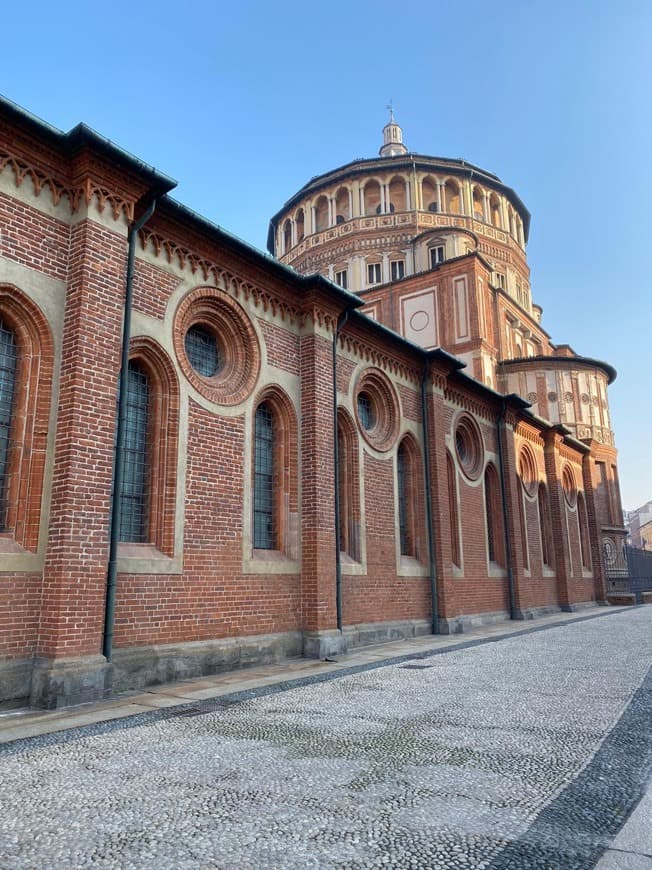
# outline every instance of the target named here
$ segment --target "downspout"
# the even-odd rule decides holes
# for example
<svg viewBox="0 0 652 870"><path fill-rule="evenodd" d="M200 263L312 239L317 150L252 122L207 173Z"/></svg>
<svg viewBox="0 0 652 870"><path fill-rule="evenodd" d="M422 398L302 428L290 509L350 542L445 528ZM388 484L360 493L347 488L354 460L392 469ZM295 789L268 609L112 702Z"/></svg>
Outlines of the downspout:
<svg viewBox="0 0 652 870"><path fill-rule="evenodd" d="M514 620L518 618L516 604L515 588L511 550L511 535L507 505L507 496L505 478L503 443L504 427L507 405L505 398L503 398L498 423L497 439L500 474L501 500L502 507L506 565L508 582L510 613L510 619Z"/></svg>
<svg viewBox="0 0 652 870"><path fill-rule="evenodd" d="M120 500L118 496L122 489L124 474L124 449L125 443L128 382L128 371L133 295L133 285L136 245L139 232L155 211L156 196L141 217L130 225L128 237L128 256L124 304L120 375L119 379L116 438L114 448L114 461L111 500L109 538L109 548L103 641L103 654L109 663L112 658L113 637L117 574L117 566L120 511Z"/></svg>
<svg viewBox="0 0 652 870"><path fill-rule="evenodd" d="M429 365L426 359L421 381L421 407L422 417L424 472L428 557L430 589L431 593L431 626L433 635L439 633L439 620L436 565L434 551L434 536L432 516L429 438L429 432L426 393L426 382L429 372Z"/></svg>
<svg viewBox="0 0 652 870"><path fill-rule="evenodd" d="M342 632L343 622L342 583L342 575L340 545L340 484L339 461L339 447L337 433L337 414L338 410L337 395L337 347L339 335L349 318L349 309L345 309L338 318L334 334L332 350L333 405L333 435L334 487L334 509L335 543L336 593L337 629Z"/></svg>

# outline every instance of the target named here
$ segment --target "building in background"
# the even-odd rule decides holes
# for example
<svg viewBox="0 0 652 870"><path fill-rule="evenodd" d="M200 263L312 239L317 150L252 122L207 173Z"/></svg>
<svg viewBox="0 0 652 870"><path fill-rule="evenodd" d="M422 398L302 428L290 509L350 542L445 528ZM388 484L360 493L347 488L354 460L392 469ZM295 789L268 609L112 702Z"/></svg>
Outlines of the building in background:
<svg viewBox="0 0 652 870"><path fill-rule="evenodd" d="M0 105L0 702L53 706L290 655L325 656L365 643L430 632L459 632L481 623L591 605L607 599L602 547L617 562L624 533L605 390L614 370L550 342L531 297L525 251L529 216L515 194L494 177L464 163L408 155L392 119L379 160L356 162L308 184L272 222L272 247L279 261L260 253L168 197L174 182L83 125L63 134L6 101ZM133 292L122 436L124 467L112 496L123 316L128 287Z"/></svg>
<svg viewBox="0 0 652 870"><path fill-rule="evenodd" d="M652 501L649 502L637 509L625 512L625 524L628 536L628 543L632 546L641 549L652 550Z"/></svg>
<svg viewBox="0 0 652 870"><path fill-rule="evenodd" d="M408 152L401 129L391 111L378 158L360 159L313 178L291 197L269 223L268 250L302 274L319 273L361 297L365 314L425 349L441 347L464 362L471 376L502 394L516 393L526 399L535 415L563 427L588 446L593 457L604 549L610 564L621 564L624 536L615 444L610 418L607 388L617 375L610 364L579 355L567 344L555 344L542 325L542 308L533 299L526 249L531 215L516 193L495 175L459 159L439 158Z"/></svg>

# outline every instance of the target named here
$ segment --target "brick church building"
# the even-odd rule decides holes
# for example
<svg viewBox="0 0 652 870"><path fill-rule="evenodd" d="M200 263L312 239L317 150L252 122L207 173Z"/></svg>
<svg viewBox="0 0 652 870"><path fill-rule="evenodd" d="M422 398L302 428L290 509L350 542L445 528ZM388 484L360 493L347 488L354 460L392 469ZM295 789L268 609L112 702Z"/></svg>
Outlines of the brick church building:
<svg viewBox="0 0 652 870"><path fill-rule="evenodd" d="M393 116L385 127L381 153L313 179L288 201L270 223L270 256L257 251L170 198L174 182L81 124L64 134L6 101L0 101L0 704L28 703L49 707L98 698L103 694L290 656L332 656L356 645L432 632L461 632L477 624L605 603L605 561L619 561L624 533L606 389L616 372L608 365L551 342L532 297L525 251L529 214L515 193L495 176L467 163L409 153Z"/></svg>

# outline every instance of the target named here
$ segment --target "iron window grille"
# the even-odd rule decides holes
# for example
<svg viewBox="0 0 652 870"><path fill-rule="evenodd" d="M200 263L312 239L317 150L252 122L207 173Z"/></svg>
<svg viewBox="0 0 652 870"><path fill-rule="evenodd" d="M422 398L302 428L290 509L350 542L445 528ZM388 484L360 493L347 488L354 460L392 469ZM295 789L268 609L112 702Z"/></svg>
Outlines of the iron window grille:
<svg viewBox="0 0 652 870"><path fill-rule="evenodd" d="M194 325L186 332L185 341L185 348L186 354L194 370L199 374L205 377L212 377L218 372L220 365L219 352L215 335L208 329L199 325Z"/></svg>
<svg viewBox="0 0 652 870"><path fill-rule="evenodd" d="M148 542L148 520L150 469L149 443L148 431L150 394L148 374L138 362L130 362L128 370L126 425L124 455L124 472L120 495L120 517L119 540L124 542L141 543Z"/></svg>
<svg viewBox="0 0 652 870"><path fill-rule="evenodd" d="M364 392L358 394L357 403L357 407L360 423L365 430L369 431L374 428L376 421L376 417L372 401L369 395Z"/></svg>
<svg viewBox="0 0 652 870"><path fill-rule="evenodd" d="M412 532L410 526L409 505L408 500L411 494L410 477L411 470L408 456L405 448L402 444L397 451L397 472L398 494L400 555L410 556L414 555L413 551Z"/></svg>
<svg viewBox="0 0 652 870"><path fill-rule="evenodd" d="M254 549L276 549L276 530L274 500L274 421L271 409L267 403L263 402L258 407L255 414L254 459Z"/></svg>
<svg viewBox="0 0 652 870"><path fill-rule="evenodd" d="M0 319L0 528L6 528L8 492L8 459L16 376L17 360L18 353L14 333Z"/></svg>

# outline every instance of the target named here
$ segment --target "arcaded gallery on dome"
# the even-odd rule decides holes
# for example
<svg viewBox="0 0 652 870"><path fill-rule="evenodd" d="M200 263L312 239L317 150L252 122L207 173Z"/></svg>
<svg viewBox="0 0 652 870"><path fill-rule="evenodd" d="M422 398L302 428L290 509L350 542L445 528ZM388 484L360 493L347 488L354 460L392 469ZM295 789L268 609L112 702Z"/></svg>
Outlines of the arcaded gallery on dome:
<svg viewBox="0 0 652 870"><path fill-rule="evenodd" d="M82 124L64 134L6 101L0 101L0 371L0 701L53 707L115 692L292 656L325 657L365 644L422 634L464 632L475 625L606 603L605 553L617 564L625 540L606 387L616 376L610 365L551 342L532 294L526 254L530 214L515 192L494 175L466 162L409 153L393 116L385 127L380 154L312 178L270 220L268 257L171 199L174 182Z"/></svg>

